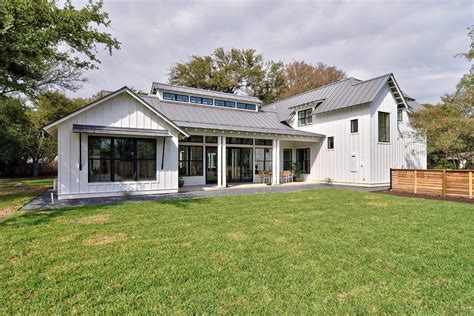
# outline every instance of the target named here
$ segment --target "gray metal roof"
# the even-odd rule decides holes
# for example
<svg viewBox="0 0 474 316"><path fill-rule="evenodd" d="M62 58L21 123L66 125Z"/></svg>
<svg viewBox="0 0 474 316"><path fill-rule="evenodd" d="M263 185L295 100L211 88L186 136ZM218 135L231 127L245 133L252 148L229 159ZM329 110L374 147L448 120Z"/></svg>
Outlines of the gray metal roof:
<svg viewBox="0 0 474 316"><path fill-rule="evenodd" d="M256 104L260 104L263 102L256 97L251 96L241 95L231 93L227 93L209 90L180 86L172 85L161 83L154 82L152 85L152 91L155 89L166 91L182 93L190 95L203 96L214 98L220 98L239 101L255 103Z"/></svg>
<svg viewBox="0 0 474 316"><path fill-rule="evenodd" d="M281 121L285 121L291 118L294 114L294 107L307 104L315 105L321 101L320 105L316 107L313 113L317 114L361 104L372 102L375 98L380 90L389 80L393 79L393 74L388 74L364 81L354 78L348 78L310 91L282 100L270 104L263 107L263 111L273 111L277 113ZM391 89L394 85L391 80Z"/></svg>
<svg viewBox="0 0 474 316"><path fill-rule="evenodd" d="M266 111L253 111L230 109L223 108L205 105L197 105L185 103L163 101L154 96L139 96L145 101L182 128L200 128L233 131L252 132L278 134L293 136L314 137L324 137L324 135L297 130L290 127L280 121L277 113Z"/></svg>

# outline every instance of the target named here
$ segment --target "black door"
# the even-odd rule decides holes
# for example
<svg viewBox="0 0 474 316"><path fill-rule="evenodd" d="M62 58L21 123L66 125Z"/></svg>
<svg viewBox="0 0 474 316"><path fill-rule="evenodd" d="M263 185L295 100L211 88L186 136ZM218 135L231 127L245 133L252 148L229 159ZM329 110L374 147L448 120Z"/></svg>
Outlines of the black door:
<svg viewBox="0 0 474 316"><path fill-rule="evenodd" d="M252 169L252 148L227 148L227 155L226 159L227 161L226 165L227 172L226 176L228 182L250 182L253 180Z"/></svg>
<svg viewBox="0 0 474 316"><path fill-rule="evenodd" d="M206 147L206 184L217 183L217 168L218 162L217 151L217 147Z"/></svg>

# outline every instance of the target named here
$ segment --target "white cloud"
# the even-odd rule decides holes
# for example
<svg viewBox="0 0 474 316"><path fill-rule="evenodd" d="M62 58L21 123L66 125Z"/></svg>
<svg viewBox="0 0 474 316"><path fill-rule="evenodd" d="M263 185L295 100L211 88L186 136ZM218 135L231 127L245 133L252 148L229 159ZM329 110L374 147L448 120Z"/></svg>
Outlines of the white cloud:
<svg viewBox="0 0 474 316"><path fill-rule="evenodd" d="M366 79L393 71L402 89L422 102L437 102L442 94L452 91L462 74L468 72L469 64L455 55L468 49L469 41L466 30L472 23L473 3L469 1L270 1L232 1L228 0L212 1L122 1L106 1L105 10L111 15L112 27L109 31L122 42L122 49L109 56L104 52L100 54L102 62L100 69L85 73L89 80L79 92L73 95L89 96L101 89L114 90L126 85L148 91L152 81L166 81L169 68L173 63L186 61L189 56L208 54L218 47L231 48L256 48L265 58L284 61L303 60L313 63L321 61L342 68L351 76Z"/></svg>

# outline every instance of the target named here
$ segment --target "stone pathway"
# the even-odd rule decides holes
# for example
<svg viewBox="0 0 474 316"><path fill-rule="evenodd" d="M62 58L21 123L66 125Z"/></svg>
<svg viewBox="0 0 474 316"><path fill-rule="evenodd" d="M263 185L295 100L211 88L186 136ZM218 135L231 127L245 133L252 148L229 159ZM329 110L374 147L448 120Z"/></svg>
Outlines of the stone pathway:
<svg viewBox="0 0 474 316"><path fill-rule="evenodd" d="M258 194L286 192L333 188L362 191L366 192L386 190L389 187L368 188L353 186L349 186L314 184L296 184L286 184L275 186L255 185L255 187L252 186L236 187L221 189L187 191L173 194L143 195L129 196L126 201L131 201L135 202L144 201L163 201L177 199L202 198L221 196L230 196ZM71 206L100 205L121 203L125 201L123 197L86 198L81 199L57 200L56 192L52 190L48 190L22 207L21 210L36 210L50 208L59 208ZM54 199L54 204L51 203L51 193L53 193Z"/></svg>

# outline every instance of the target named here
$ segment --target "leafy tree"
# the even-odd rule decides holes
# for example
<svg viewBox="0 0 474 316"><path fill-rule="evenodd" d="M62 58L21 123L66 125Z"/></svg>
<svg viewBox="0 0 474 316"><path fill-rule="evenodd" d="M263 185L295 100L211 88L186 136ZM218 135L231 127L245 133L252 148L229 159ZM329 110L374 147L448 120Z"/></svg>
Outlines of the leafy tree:
<svg viewBox="0 0 474 316"><path fill-rule="evenodd" d="M76 90L82 80L81 71L96 68L99 61L97 57L97 48L99 44L105 45L111 55L113 49L119 49L120 42L108 33L99 30L100 27L107 27L111 24L107 13L102 11L103 2L90 0L85 7L78 9L68 0L61 9L55 0L0 0L0 95L4 95L12 92L23 93L31 96L45 88L53 86L70 90Z"/></svg>
<svg viewBox="0 0 474 316"><path fill-rule="evenodd" d="M4 96L0 96L0 165L8 165L26 161L27 155L24 144L27 139L27 134L24 128L30 124L26 113L26 108L22 100L16 98L12 98Z"/></svg>
<svg viewBox="0 0 474 316"><path fill-rule="evenodd" d="M334 66L329 66L320 62L314 65L301 61L293 61L293 62L285 66L285 74L286 88L281 95L283 97L288 97L314 89L334 82L346 78L346 73Z"/></svg>
<svg viewBox="0 0 474 316"><path fill-rule="evenodd" d="M445 167L451 164L456 168L461 168L461 162L468 162L463 166L466 168L472 167L471 165L474 158L474 71L471 69L470 73L464 75L460 80L456 87L456 91L451 94L446 94L441 97L441 104L434 106L426 106L423 110L413 114L411 118L413 127L421 134L426 135L428 146L428 153L434 163L441 167ZM471 40L470 51L461 55L471 62L474 58L474 29L472 26L469 32Z"/></svg>
<svg viewBox="0 0 474 316"><path fill-rule="evenodd" d="M33 107L27 111L27 115L29 123L25 129L27 133L27 139L24 145L28 156L32 161L34 165L33 177L37 175L37 163L45 160L50 161L56 156L57 150L57 142L43 131L42 128L49 123L58 119L85 105L89 100L80 98L72 99L67 98L64 94L57 92L45 92L38 95L34 102Z"/></svg>
<svg viewBox="0 0 474 316"><path fill-rule="evenodd" d="M260 53L258 55L254 49L233 49L226 51L222 48L218 48L210 56L192 56L188 62L174 64L170 69L169 82L172 84L199 88L231 93L245 93L260 98L263 102L268 103L274 101L281 92L284 87L283 62L265 61Z"/></svg>

